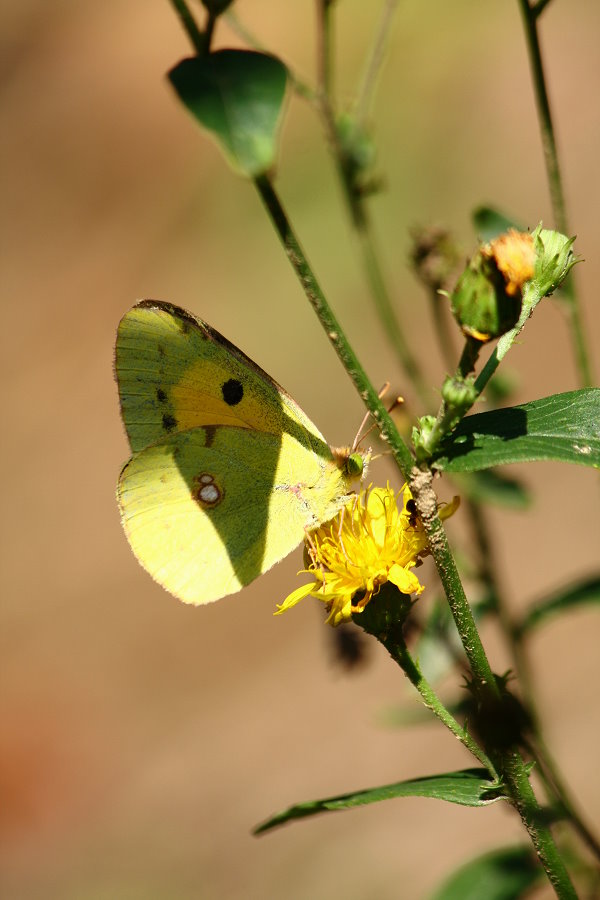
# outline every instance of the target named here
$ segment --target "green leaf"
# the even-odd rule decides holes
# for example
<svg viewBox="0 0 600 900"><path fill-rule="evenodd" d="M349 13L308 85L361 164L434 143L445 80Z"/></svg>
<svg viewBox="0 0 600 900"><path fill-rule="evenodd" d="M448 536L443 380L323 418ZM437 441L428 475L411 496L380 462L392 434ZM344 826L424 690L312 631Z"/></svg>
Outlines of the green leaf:
<svg viewBox="0 0 600 900"><path fill-rule="evenodd" d="M184 59L169 72L168 76L179 98L201 125L214 136L233 168L240 173L249 177L255 177L268 171L275 162L277 146L277 132L287 84L287 70L283 63L271 55L249 51L228 49L215 52L205 56Z"/></svg>
<svg viewBox="0 0 600 900"><path fill-rule="evenodd" d="M431 900L505 900L516 900L521 897L539 881L545 878L544 872L531 848L524 846L516 846L493 851L471 861L456 871L433 895Z"/></svg>
<svg viewBox="0 0 600 900"><path fill-rule="evenodd" d="M483 470L469 473L457 473L453 475L453 480L457 485L462 494L466 495L471 500L481 503L490 503L507 508L518 509L527 509L531 503L531 495L521 482L492 470Z"/></svg>
<svg viewBox="0 0 600 900"><path fill-rule="evenodd" d="M495 208L490 206L482 205L473 210L472 215L472 219L473 225L479 239L484 243L492 240L512 227L521 233L528 230L515 220L506 216Z"/></svg>
<svg viewBox="0 0 600 900"><path fill-rule="evenodd" d="M518 629L519 635L529 631L547 619L578 606L591 604L596 605L600 604L600 576L596 575L560 591L550 597L539 601L530 607Z"/></svg>
<svg viewBox="0 0 600 900"><path fill-rule="evenodd" d="M434 798L466 806L477 807L484 806L503 798L499 784L491 779L486 769L476 768L410 780L359 791L325 799L297 804L263 822L253 832L259 834L292 820L312 816L319 813L356 807L398 797L419 796Z"/></svg>
<svg viewBox="0 0 600 900"><path fill-rule="evenodd" d="M600 467L600 388L589 388L554 395L522 405L469 416L462 420L456 428L441 445L439 454L434 461L435 467L450 472L470 472L510 463L540 460L554 460Z"/></svg>

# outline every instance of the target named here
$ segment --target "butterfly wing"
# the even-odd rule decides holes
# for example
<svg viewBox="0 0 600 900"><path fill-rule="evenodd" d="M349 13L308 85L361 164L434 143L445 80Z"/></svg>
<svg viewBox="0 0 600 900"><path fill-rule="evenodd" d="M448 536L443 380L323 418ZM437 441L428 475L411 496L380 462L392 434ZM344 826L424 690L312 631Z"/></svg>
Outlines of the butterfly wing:
<svg viewBox="0 0 600 900"><path fill-rule="evenodd" d="M117 335L115 366L123 419L132 449L138 451L179 432L208 425L227 425L251 429L278 435L287 432L313 447L314 451L327 456L327 445L317 428L290 397L273 379L229 341L205 323L184 310L170 304L147 300L134 306L121 320Z"/></svg>
<svg viewBox="0 0 600 900"><path fill-rule="evenodd" d="M306 531L334 517L347 500L351 480L313 423L271 377L211 327L178 307L156 301L142 301L124 316L118 328L115 365L123 418L133 453L119 479L118 498L124 528L136 557L160 584L187 603L206 603L238 590L287 554L304 538Z"/></svg>
<svg viewBox="0 0 600 900"><path fill-rule="evenodd" d="M331 455L326 460L289 435L280 436L239 427L211 426L174 434L134 454L121 473L118 488L118 499L125 531L136 557L159 583L186 603L205 604L237 591L290 552L303 540L307 529L334 516L346 499L348 486L340 469Z"/></svg>

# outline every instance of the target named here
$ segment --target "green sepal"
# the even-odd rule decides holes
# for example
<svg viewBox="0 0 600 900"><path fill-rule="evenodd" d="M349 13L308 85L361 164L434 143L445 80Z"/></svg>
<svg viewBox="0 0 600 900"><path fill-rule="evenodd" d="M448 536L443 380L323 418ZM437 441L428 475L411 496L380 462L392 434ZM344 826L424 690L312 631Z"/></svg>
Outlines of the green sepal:
<svg viewBox="0 0 600 900"><path fill-rule="evenodd" d="M486 341L500 336L513 328L519 318L521 310L521 293L511 296L506 292L505 281L494 259L479 252L474 255L460 277L451 295L451 306L453 314L465 334L482 341Z"/></svg>
<svg viewBox="0 0 600 900"><path fill-rule="evenodd" d="M226 49L201 57L193 57L182 60L167 75L177 95L201 126L210 132L221 148L231 166L239 173L251 178L267 173L275 163L280 119L285 96L288 74L285 65L274 56L250 51Z"/></svg>
<svg viewBox="0 0 600 900"><path fill-rule="evenodd" d="M571 250L576 237L568 238L560 232L544 229L539 225L533 233L536 254L535 275L523 293L540 298L550 295L560 286L572 268L580 261ZM529 298L524 295L524 307Z"/></svg>
<svg viewBox="0 0 600 900"><path fill-rule="evenodd" d="M412 442L415 449L415 453L417 461L426 460L429 456L432 437L436 423L436 417L431 415L425 415L420 418L417 425L412 428Z"/></svg>

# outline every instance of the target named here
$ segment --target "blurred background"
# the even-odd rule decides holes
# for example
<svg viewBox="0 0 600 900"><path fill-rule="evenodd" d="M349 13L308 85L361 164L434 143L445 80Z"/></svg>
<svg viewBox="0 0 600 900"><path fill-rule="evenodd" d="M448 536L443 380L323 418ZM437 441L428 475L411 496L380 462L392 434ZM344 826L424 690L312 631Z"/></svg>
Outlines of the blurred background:
<svg viewBox="0 0 600 900"><path fill-rule="evenodd" d="M2 784L0 862L6 900L97 898L371 898L426 897L444 875L477 852L522 839L520 823L500 804L477 811L421 799L399 800L296 824L256 840L251 827L290 803L470 765L466 752L435 722L401 730L384 725L384 711L417 702L383 649L372 647L366 666L349 673L337 663L316 602L274 619L274 606L299 583L300 550L241 593L204 609L187 608L156 586L132 556L120 526L113 491L127 452L112 369L114 334L121 315L140 297L168 299L207 319L283 384L334 444L351 441L362 416L361 406L298 286L252 187L232 173L172 96L163 74L190 49L169 3L161 1L6 0L0 12L3 356L10 391L4 394L0 774ZM469 212L482 201L495 203L531 227L551 215L518 4L403 0L399 8L372 118L385 189L370 204L387 274L413 347L436 386L444 376L425 297L408 268L409 228L436 222L451 227L467 253L475 246ZM595 0L555 1L543 16L541 31L576 249L586 260L576 271L596 373L600 343L598 224L600 107L599 6ZM290 98L277 185L313 264L374 382L409 394L372 309L334 171L315 115L302 100ZM532 488L534 510L491 513L504 585L513 611L596 568L599 547L597 477L584 468L542 463L511 470ZM599 641L598 613L579 610L541 628L529 647L549 742L591 824L600 819L600 784L597 777ZM564 316L555 301L545 301L507 361L518 380L514 403L578 387ZM239 0L235 11L263 42L308 81L314 81L314 4ZM381 5L347 0L337 7L340 104L351 100ZM487 630L484 636L496 672L508 667L502 642ZM218 25L214 47L241 44L224 23ZM464 545L467 530L459 512L452 526L454 541ZM431 567L420 570L429 589L422 602L437 589ZM449 500L454 487L441 481L439 495ZM373 477L394 477L383 462Z"/></svg>

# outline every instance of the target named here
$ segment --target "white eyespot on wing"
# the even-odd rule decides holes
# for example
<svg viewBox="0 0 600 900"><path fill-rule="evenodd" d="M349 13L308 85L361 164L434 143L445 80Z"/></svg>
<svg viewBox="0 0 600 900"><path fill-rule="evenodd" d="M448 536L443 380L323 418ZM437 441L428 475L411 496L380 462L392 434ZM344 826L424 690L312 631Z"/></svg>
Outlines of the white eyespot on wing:
<svg viewBox="0 0 600 900"><path fill-rule="evenodd" d="M192 496L203 508L214 508L221 502L224 496L224 492L216 481L215 476L205 472L198 475L194 476L193 481Z"/></svg>

